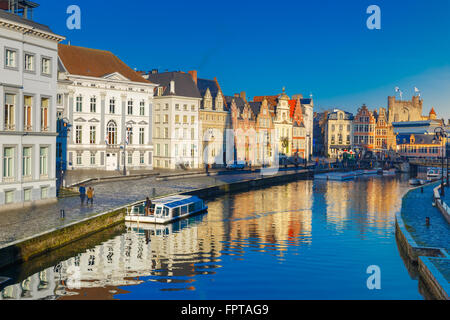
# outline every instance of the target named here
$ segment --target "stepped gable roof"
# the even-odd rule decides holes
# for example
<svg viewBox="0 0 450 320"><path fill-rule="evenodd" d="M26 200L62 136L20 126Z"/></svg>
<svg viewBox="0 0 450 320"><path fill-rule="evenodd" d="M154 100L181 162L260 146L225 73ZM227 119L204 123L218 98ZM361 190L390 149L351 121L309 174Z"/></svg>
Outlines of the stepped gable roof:
<svg viewBox="0 0 450 320"><path fill-rule="evenodd" d="M214 102L219 92L221 93L224 100L223 107L224 111L228 110L227 104L222 91L216 79L212 80L208 79L204 79L198 78L197 81L197 87L201 95L203 98L206 92L208 88L209 89ZM213 103L213 110L215 110L215 103Z"/></svg>
<svg viewBox="0 0 450 320"><path fill-rule="evenodd" d="M179 72L175 71L173 72L165 72L161 73L149 74L149 80L160 85L164 87L164 90L162 96L178 96L194 98L202 98L196 84L189 73ZM175 93L170 93L170 84L171 80L175 82Z"/></svg>
<svg viewBox="0 0 450 320"><path fill-rule="evenodd" d="M259 115L261 106L262 104L262 102L249 102L250 109L251 109L255 117L257 117Z"/></svg>
<svg viewBox="0 0 450 320"><path fill-rule="evenodd" d="M71 74L76 75L102 78L115 73L118 73L129 80L134 82L147 83L147 84L152 83L145 79L138 73L132 69L116 56L109 51L88 48L69 45L59 44L58 47L58 55L66 71Z"/></svg>
<svg viewBox="0 0 450 320"><path fill-rule="evenodd" d="M231 105L233 98L235 101L236 105L238 108L240 112L242 112L246 104L244 100L240 97L229 96L225 96L226 103L227 107L231 110Z"/></svg>
<svg viewBox="0 0 450 320"><path fill-rule="evenodd" d="M202 79L198 78L197 81L197 87L202 97L204 96L208 88L209 88L212 97L215 98L217 95L219 91L219 89L215 81L213 80L206 79Z"/></svg>
<svg viewBox="0 0 450 320"><path fill-rule="evenodd" d="M290 114L290 118L293 118L297 101L296 99L291 99L290 101L289 99ZM303 113L303 108L302 111Z"/></svg>

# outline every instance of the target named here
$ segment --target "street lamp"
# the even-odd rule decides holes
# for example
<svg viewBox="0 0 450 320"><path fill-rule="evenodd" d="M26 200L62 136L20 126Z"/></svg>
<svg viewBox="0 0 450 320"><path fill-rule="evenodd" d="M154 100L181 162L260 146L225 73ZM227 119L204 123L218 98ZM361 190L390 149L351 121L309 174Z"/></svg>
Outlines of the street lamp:
<svg viewBox="0 0 450 320"><path fill-rule="evenodd" d="M126 127L126 131L124 144L123 153L123 161L124 165L123 170L123 175L125 176L127 175L126 166L126 160L127 162L126 155L126 145L129 143L131 131L132 129L131 125L127 125Z"/></svg>
<svg viewBox="0 0 450 320"><path fill-rule="evenodd" d="M446 146L446 142L448 135L444 128L442 127L437 127L434 129L435 137L432 141L437 141L441 142L444 138L445 140L445 144L443 140L442 146L441 159L441 171L442 169L441 178L441 196L445 196L444 183L444 150L445 152L444 147ZM447 159L447 188L448 186L448 157Z"/></svg>

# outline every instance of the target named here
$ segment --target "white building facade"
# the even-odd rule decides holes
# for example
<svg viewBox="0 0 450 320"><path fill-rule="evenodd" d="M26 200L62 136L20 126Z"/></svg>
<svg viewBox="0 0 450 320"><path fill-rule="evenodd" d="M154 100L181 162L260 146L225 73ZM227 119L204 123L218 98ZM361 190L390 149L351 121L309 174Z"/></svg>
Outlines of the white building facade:
<svg viewBox="0 0 450 320"><path fill-rule="evenodd" d="M352 149L353 135L353 114L339 109L334 109L332 112L328 113L327 120L325 128L325 139L326 153L330 158L337 159L341 159L343 152L348 152Z"/></svg>
<svg viewBox="0 0 450 320"><path fill-rule="evenodd" d="M153 166L153 146L152 135L153 97L155 85L146 80L127 66L110 52L78 47L60 45L60 64L58 98L58 115L67 119L71 126L68 139L68 169L92 169L112 171L125 169L130 170L151 170ZM83 56L83 66L79 65L76 56Z"/></svg>
<svg viewBox="0 0 450 320"><path fill-rule="evenodd" d="M154 158L154 167L163 169L190 168L198 168L202 167L201 150L202 144L199 138L200 129L199 122L199 112L201 101L201 96L190 74L181 72L167 72L163 73L152 73L147 76L151 82L160 84L156 91L154 98L154 114L153 112L154 128L153 137L155 153Z"/></svg>
<svg viewBox="0 0 450 320"><path fill-rule="evenodd" d="M0 10L0 152L1 156L0 167L0 210L15 208L52 201L56 200L55 160L56 154L56 111L58 43L65 38L55 34L47 27L13 14Z"/></svg>

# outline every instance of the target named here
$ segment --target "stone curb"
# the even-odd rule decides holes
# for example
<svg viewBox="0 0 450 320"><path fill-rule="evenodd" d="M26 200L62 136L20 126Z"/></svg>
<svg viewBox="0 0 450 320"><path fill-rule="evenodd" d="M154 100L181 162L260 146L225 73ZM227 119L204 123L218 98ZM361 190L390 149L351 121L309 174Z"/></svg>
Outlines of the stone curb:
<svg viewBox="0 0 450 320"><path fill-rule="evenodd" d="M444 248L428 247L419 247L415 241L407 230L401 215L403 208L403 203L408 195L423 186L410 189L403 197L402 202L402 210L396 213L395 220L396 231L397 239L411 261L418 263L419 267L419 273L432 293L437 299L444 300L449 300L450 288L448 282L442 274L431 262L428 257L432 257L446 259L450 258L448 254Z"/></svg>

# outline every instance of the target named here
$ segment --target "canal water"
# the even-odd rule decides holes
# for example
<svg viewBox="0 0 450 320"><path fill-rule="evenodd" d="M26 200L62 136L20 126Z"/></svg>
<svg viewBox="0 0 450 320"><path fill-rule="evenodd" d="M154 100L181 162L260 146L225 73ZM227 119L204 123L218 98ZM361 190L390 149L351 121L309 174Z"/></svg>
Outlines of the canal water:
<svg viewBox="0 0 450 320"><path fill-rule="evenodd" d="M398 249L395 237L395 212L400 210L402 196L408 189L408 177L363 177L347 182L307 180L236 194L221 196L208 202L208 213L164 226L127 224L104 232L56 252L0 274L13 279L1 290L0 299L242 299L422 299L417 281L408 271ZM367 268L373 265L380 267L380 289L369 290Z"/></svg>

